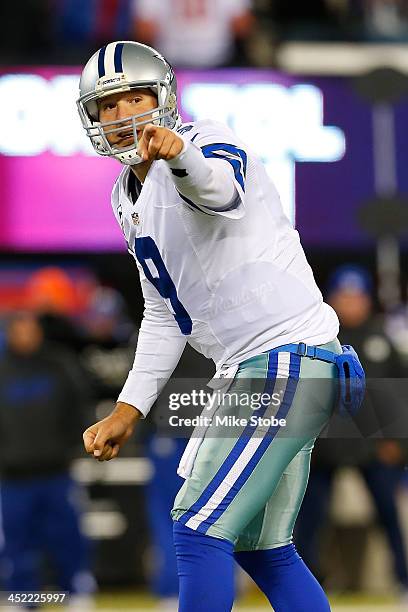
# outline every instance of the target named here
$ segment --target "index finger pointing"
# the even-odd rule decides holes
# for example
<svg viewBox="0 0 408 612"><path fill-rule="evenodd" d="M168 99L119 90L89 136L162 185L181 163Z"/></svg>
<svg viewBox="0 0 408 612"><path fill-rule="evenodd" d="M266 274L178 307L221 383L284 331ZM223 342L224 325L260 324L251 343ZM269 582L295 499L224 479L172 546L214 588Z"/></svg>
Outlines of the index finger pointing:
<svg viewBox="0 0 408 612"><path fill-rule="evenodd" d="M144 128L142 137L145 138L147 143L148 143L150 139L154 136L157 130L157 126L156 126L152 123L148 123Z"/></svg>
<svg viewBox="0 0 408 612"><path fill-rule="evenodd" d="M156 131L156 127L152 123L148 123L144 128L141 136L138 141L137 151L139 155L143 160L147 160L149 156L148 153L149 142L154 135Z"/></svg>

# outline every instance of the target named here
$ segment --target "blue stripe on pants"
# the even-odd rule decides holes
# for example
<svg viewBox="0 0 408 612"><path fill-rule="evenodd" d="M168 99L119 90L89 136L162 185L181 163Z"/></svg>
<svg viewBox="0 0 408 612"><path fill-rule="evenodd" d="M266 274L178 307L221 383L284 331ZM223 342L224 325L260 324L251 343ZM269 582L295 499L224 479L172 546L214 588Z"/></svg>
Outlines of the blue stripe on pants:
<svg viewBox="0 0 408 612"><path fill-rule="evenodd" d="M244 450L257 426L249 423L215 476L198 499L189 510L185 512L179 520L181 523L185 524L204 507L226 477ZM264 438L247 464L229 492L205 520L200 523L196 530L205 534L210 527L225 511L252 473L263 455L280 429L279 427L270 427ZM291 406L297 385L300 371L300 359L298 355L290 354L290 362L289 375L283 399L276 416L278 420L286 417ZM278 358L278 353L269 353L268 370L263 392L271 396L273 391L277 374ZM269 405L264 405L256 415L261 418L265 413Z"/></svg>

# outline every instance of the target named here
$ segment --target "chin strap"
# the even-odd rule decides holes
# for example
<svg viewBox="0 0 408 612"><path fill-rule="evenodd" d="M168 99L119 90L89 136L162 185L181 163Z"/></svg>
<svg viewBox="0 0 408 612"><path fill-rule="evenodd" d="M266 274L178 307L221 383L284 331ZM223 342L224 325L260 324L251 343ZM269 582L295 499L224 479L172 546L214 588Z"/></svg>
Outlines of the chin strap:
<svg viewBox="0 0 408 612"><path fill-rule="evenodd" d="M134 155L136 156L132 158L127 160L120 159L119 156L115 155L114 157L116 157L120 163L121 163L126 166L130 166L137 165L143 162L144 160L138 155Z"/></svg>

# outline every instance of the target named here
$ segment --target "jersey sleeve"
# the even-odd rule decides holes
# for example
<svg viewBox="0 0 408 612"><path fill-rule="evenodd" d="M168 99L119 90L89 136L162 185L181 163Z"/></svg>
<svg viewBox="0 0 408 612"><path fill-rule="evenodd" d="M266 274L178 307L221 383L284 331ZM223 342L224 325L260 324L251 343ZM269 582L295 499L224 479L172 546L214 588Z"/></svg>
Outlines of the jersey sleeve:
<svg viewBox="0 0 408 612"><path fill-rule="evenodd" d="M145 417L147 415L178 363L185 347L187 339L181 332L177 323L156 289L144 275L140 269L141 283L145 304L144 314L139 333L133 366L117 400L135 406Z"/></svg>
<svg viewBox="0 0 408 612"><path fill-rule="evenodd" d="M245 212L245 188L248 159L247 151L234 135L227 127L215 122L199 122L195 124L187 124L178 130L185 143L182 152L175 158L167 162L176 188L184 201L192 207L207 214L220 215L232 218L241 218Z"/></svg>

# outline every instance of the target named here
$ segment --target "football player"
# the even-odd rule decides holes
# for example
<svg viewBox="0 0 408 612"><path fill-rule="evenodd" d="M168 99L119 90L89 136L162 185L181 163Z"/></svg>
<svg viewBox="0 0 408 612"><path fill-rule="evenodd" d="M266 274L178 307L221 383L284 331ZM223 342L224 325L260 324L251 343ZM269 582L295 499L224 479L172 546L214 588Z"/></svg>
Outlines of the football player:
<svg viewBox="0 0 408 612"><path fill-rule="evenodd" d="M255 387L268 397L280 398L279 402L269 400L256 407L259 417L276 417L280 425L266 426L239 419L240 427L218 434L210 426L203 437L192 439L179 466L185 481L176 498L172 512L180 585L180 612L224 612L233 608L233 557L254 579L277 612L326 612L330 607L325 594L296 551L291 534L306 487L313 442L328 421L334 407L335 358L343 351L337 339L338 319L332 308L324 302L305 256L298 235L283 212L279 197L261 161L228 127L211 120L183 123L178 110L176 79L171 66L156 50L135 42L113 42L96 52L87 63L81 76L78 108L83 125L97 153L117 159L124 166L112 190L112 207L138 269L145 302L145 309L133 366L111 415L87 429L84 434L85 450L101 461L115 458L140 418L144 418L177 364L187 342L215 363L217 370L212 386L222 383L224 389L252 392ZM233 407L220 400L216 414L249 417L253 410L238 399ZM255 120L257 108L247 107L247 123Z"/></svg>

